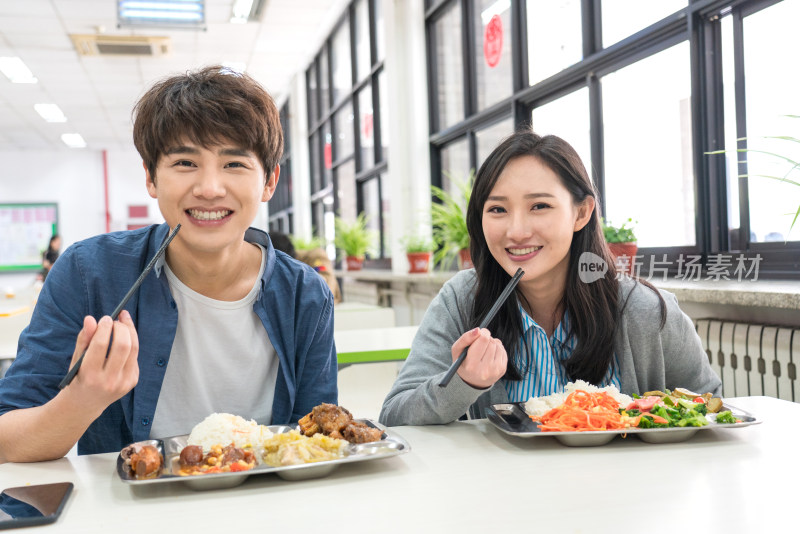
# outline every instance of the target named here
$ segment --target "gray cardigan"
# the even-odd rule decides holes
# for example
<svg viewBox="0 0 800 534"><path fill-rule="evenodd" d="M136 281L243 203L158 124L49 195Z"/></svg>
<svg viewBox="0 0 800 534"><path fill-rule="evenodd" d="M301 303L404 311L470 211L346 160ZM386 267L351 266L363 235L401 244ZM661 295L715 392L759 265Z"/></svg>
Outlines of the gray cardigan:
<svg viewBox="0 0 800 534"><path fill-rule="evenodd" d="M500 380L488 389L477 389L467 384L456 374L446 388L438 387L439 383L452 362L451 349L453 342L468 330L468 315L473 306L474 290L477 281L474 269L460 272L446 283L428 308L412 344L410 354L385 400L380 415L380 422L388 426L450 423L467 413L470 418L483 418L488 405L510 401ZM683 387L699 393L712 392L718 396L721 392L721 381L710 366L699 337L690 318L682 312L674 295L661 291L666 304L667 316L663 329L659 329L661 319L657 294L646 287L626 277L620 283L621 300L627 302L618 322L614 338L614 350L618 359L622 392L630 394L667 388Z"/></svg>

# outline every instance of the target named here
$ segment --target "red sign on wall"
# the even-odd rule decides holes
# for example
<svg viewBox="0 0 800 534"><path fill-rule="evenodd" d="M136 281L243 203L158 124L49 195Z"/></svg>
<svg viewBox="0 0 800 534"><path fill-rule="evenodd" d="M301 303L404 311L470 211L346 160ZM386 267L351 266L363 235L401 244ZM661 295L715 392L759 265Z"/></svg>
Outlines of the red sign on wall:
<svg viewBox="0 0 800 534"><path fill-rule="evenodd" d="M494 15L486 26L484 34L484 41L483 46L485 61L490 68L495 67L499 62L502 54L503 34L502 22L499 15Z"/></svg>

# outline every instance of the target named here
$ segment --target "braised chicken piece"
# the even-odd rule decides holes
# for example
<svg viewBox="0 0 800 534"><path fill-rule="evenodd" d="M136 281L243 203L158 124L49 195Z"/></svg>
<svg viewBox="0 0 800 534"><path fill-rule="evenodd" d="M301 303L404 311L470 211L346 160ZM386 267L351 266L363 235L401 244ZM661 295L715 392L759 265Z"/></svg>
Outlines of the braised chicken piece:
<svg viewBox="0 0 800 534"><path fill-rule="evenodd" d="M161 468L163 461L162 457L158 450L153 445L143 445L145 446L133 445L127 453L130 453L129 460L131 469L137 478L145 478L155 476Z"/></svg>
<svg viewBox="0 0 800 534"><path fill-rule="evenodd" d="M308 436L312 436L318 433L322 433L328 436L340 439L342 438L341 432L353 419L351 413L342 407L327 403L323 403L313 408L311 413L307 415L298 421L300 428L304 435Z"/></svg>
<svg viewBox="0 0 800 534"><path fill-rule="evenodd" d="M352 422L346 426L342 433L345 440L351 443L367 443L381 440L383 433L381 429L371 427L361 422Z"/></svg>
<svg viewBox="0 0 800 534"><path fill-rule="evenodd" d="M312 436L319 433L338 439L344 439L352 443L368 443L382 439L382 430L371 427L362 422L356 422L349 411L343 407L327 403L323 403L313 408L311 412L298 421L301 433L307 436Z"/></svg>

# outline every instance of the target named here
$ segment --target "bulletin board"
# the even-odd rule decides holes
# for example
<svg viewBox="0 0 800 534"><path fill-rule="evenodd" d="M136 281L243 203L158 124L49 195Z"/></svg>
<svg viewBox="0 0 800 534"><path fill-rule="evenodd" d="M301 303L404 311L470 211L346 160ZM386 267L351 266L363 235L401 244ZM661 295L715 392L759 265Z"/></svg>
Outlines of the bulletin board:
<svg viewBox="0 0 800 534"><path fill-rule="evenodd" d="M58 232L58 203L0 203L0 272L7 271L31 271L41 269L42 261L42 254L47 248L51 237Z"/></svg>

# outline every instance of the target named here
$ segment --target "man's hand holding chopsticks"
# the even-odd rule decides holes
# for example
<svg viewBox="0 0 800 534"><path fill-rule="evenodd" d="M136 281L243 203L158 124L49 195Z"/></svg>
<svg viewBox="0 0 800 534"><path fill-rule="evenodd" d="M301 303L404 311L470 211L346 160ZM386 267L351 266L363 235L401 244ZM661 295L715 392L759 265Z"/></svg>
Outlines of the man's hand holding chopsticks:
<svg viewBox="0 0 800 534"><path fill-rule="evenodd" d="M79 332L70 367L74 366L82 353L86 351L80 371L68 388L81 396L85 405L94 408L98 415L112 403L126 394L137 384L139 375L138 360L139 341L137 332L129 313L124 310L119 314L119 321L112 321L110 316L103 316L98 323L91 315L84 318L83 329Z"/></svg>

